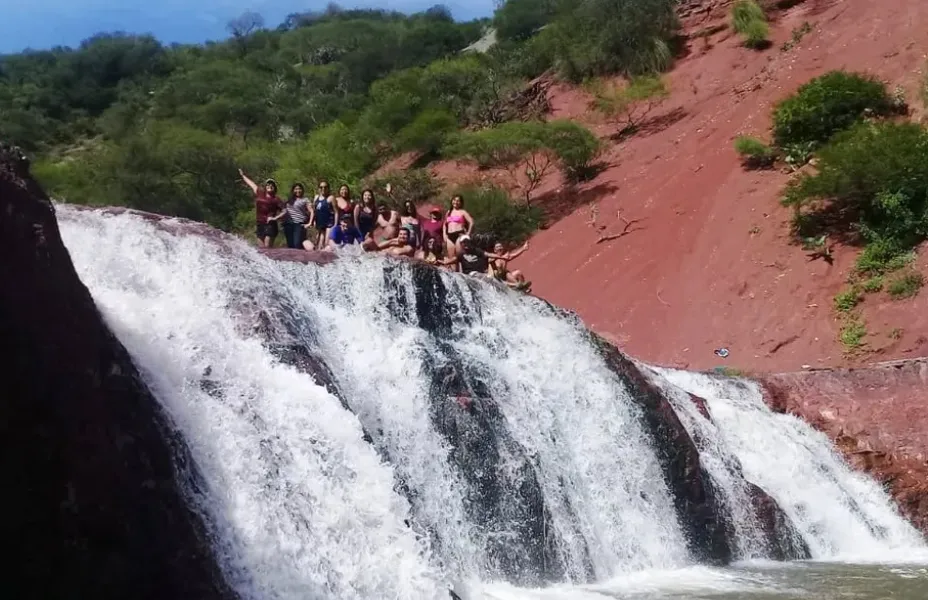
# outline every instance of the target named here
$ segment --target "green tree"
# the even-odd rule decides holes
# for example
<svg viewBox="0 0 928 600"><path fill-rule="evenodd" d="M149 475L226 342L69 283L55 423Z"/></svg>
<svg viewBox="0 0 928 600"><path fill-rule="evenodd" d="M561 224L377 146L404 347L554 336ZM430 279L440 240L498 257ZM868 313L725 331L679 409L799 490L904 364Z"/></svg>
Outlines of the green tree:
<svg viewBox="0 0 928 600"><path fill-rule="evenodd" d="M631 75L656 73L668 67L672 58L670 43L677 31L676 0L559 0L557 16L550 26L555 40L557 65L566 78L577 81L600 75L617 73Z"/></svg>
<svg viewBox="0 0 928 600"><path fill-rule="evenodd" d="M553 0L507 0L494 12L493 23L498 40L505 41L520 41L530 38L540 28L549 22L555 12L555 4Z"/></svg>

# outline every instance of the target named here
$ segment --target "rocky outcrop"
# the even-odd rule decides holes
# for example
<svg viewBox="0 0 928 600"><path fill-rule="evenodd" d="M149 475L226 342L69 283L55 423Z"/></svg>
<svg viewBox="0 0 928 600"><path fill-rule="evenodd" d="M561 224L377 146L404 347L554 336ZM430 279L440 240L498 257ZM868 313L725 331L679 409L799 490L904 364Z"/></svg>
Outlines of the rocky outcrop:
<svg viewBox="0 0 928 600"><path fill-rule="evenodd" d="M624 383L633 399L642 409L644 420L658 450L658 457L673 498L678 517L686 535L692 553L699 561L723 564L732 561L733 549L729 534L731 527L717 497L710 478L701 465L698 449L666 397L638 368L634 363L606 341L592 334L592 339L611 368Z"/></svg>
<svg viewBox="0 0 928 600"><path fill-rule="evenodd" d="M811 553L808 546L797 531L789 517L769 494L757 485L748 482L749 494L753 509L764 532L764 541L767 548L767 556L774 560L802 560L811 558Z"/></svg>
<svg viewBox="0 0 928 600"><path fill-rule="evenodd" d="M884 484L895 499L903 515L922 531L928 535L928 358L881 364L866 368L817 370L769 376L762 380L767 402L774 410L798 416L829 436L851 464Z"/></svg>
<svg viewBox="0 0 928 600"><path fill-rule="evenodd" d="M5 484L0 499L0 510L4 514L3 537L11 548L5 563L4 591L12 597L52 598L143 599L188 598L207 599L234 598L221 575L207 537L207 525L189 508L182 485L196 486L196 472L183 444L139 376L126 350L107 328L88 291L79 280L60 237L52 203L28 174L28 162L14 149L0 145L0 331L5 357L0 366L0 443Z"/></svg>
<svg viewBox="0 0 928 600"><path fill-rule="evenodd" d="M446 297L447 291L436 269L420 263L415 273L415 311L421 328L430 333L436 348L424 365L430 381L431 421L448 443L448 460L466 485L465 509L469 520L483 536L487 563L487 575L507 580L518 585L535 587L562 581L584 582L592 580L594 573L587 548L579 549L581 566L573 565L561 551L562 532L552 526L547 500L531 457L513 437L502 411L483 382L490 376L461 358L447 341L452 335L452 315ZM409 314L408 307L395 307L399 314ZM569 506L567 499L560 499L559 505ZM582 539L577 529L574 537ZM572 526L563 522L562 528Z"/></svg>

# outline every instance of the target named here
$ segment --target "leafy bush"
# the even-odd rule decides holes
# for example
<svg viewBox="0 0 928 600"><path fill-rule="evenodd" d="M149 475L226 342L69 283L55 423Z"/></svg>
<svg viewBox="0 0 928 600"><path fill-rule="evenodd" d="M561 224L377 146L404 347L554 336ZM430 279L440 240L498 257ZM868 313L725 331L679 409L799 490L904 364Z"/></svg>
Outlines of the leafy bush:
<svg viewBox="0 0 928 600"><path fill-rule="evenodd" d="M505 191L497 187L489 185L470 184L455 189L452 194L460 194L465 200L466 208L475 220L476 229L486 241L491 244L496 241L515 244L522 243L536 231L542 222L542 213L537 207L513 202Z"/></svg>
<svg viewBox="0 0 928 600"><path fill-rule="evenodd" d="M555 153L560 160L562 168L567 179L574 181L587 179L593 172L593 163L600 154L602 145L598 138L589 130L573 121L565 120L557 120L547 123L545 138L545 145Z"/></svg>
<svg viewBox="0 0 928 600"><path fill-rule="evenodd" d="M428 155L438 152L442 146L447 136L457 129L458 123L454 116L444 109L427 109L416 117L413 121L398 132L395 136L393 146L395 150L402 151L418 150Z"/></svg>
<svg viewBox="0 0 928 600"><path fill-rule="evenodd" d="M800 209L813 200L829 201L821 210L844 217L843 221L852 224L865 240L892 246L897 253L909 249L928 235L928 132L920 126L913 124L878 123L861 125L840 134L819 152L818 173L802 177L790 188L784 201Z"/></svg>
<svg viewBox="0 0 928 600"><path fill-rule="evenodd" d="M337 122L315 131L305 139L281 146L279 152L279 165L273 176L281 182L328 180L333 187L344 182L353 187L374 164L374 156L366 146L355 139L350 128L341 122Z"/></svg>
<svg viewBox="0 0 928 600"><path fill-rule="evenodd" d="M883 83L868 76L840 71L833 71L805 83L795 94L776 104L773 114L775 143L781 147L798 143L823 143L828 141L834 134L851 126L866 114L885 115L891 111L891 100Z"/></svg>
<svg viewBox="0 0 928 600"><path fill-rule="evenodd" d="M777 152L772 148L758 139L747 136L739 136L735 141L735 150L741 157L742 163L746 168L753 169L758 169L769 168L775 163L777 156Z"/></svg>
<svg viewBox="0 0 928 600"><path fill-rule="evenodd" d="M595 97L594 104L599 110L622 126L620 133L625 134L631 134L639 127L649 114L669 93L663 80L658 76L633 76L625 86L606 85L601 82L594 82L589 87Z"/></svg>
<svg viewBox="0 0 928 600"><path fill-rule="evenodd" d="M531 196L546 175L552 171L558 159L567 178L582 179L589 171L593 160L598 156L600 145L598 139L584 127L570 121L555 121L550 123L536 122L508 122L493 128L477 131L463 132L451 137L444 150L444 154L451 157L473 159L483 168L495 167L507 170L514 184L522 189L526 203L531 202Z"/></svg>
<svg viewBox="0 0 928 600"><path fill-rule="evenodd" d="M555 28L547 27L534 36L521 43L507 42L503 41L492 47L488 53L488 57L493 63L498 71L505 76L514 79L534 79L555 66L558 41Z"/></svg>
<svg viewBox="0 0 928 600"><path fill-rule="evenodd" d="M558 13L551 26L558 69L568 79L578 82L590 77L618 73L628 75L636 75L660 72L668 67L672 59L670 44L677 32L679 24L676 15L677 0L558 0Z"/></svg>
<svg viewBox="0 0 928 600"><path fill-rule="evenodd" d="M924 285L924 278L922 274L917 272L912 272L900 276L889 283L886 290L893 299L903 299L915 296Z"/></svg>
<svg viewBox="0 0 928 600"><path fill-rule="evenodd" d="M363 188L368 188L373 191L378 202L385 202L395 209L402 207L408 200L418 206L437 197L441 189L440 182L425 169L413 169L401 171L391 171L366 178L362 183ZM391 194L385 193L388 182L391 186Z"/></svg>
<svg viewBox="0 0 928 600"><path fill-rule="evenodd" d="M745 45L750 48L760 49L769 45L768 38L769 28L764 10L753 0L738 0L733 6L731 14L733 29L744 38Z"/></svg>

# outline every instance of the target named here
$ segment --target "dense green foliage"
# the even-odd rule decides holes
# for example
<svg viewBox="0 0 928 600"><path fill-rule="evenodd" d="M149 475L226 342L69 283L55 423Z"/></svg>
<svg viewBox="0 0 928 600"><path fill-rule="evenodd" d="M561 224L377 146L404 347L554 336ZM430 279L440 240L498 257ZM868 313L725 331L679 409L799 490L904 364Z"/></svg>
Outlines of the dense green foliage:
<svg viewBox="0 0 928 600"><path fill-rule="evenodd" d="M892 101L883 83L868 76L840 71L833 71L814 79L799 88L797 92L776 105L773 115L774 127L774 141L782 148L796 144L825 143L836 133L848 128L867 114L877 116L889 114L892 109Z"/></svg>
<svg viewBox="0 0 928 600"><path fill-rule="evenodd" d="M860 125L836 136L834 140L819 151L818 173L797 180L788 193L785 201L800 208L817 199L828 200L827 210L833 213L846 215L866 241L894 240L902 247L908 247L928 236L928 131L916 124L879 123Z"/></svg>
<svg viewBox="0 0 928 600"><path fill-rule="evenodd" d="M743 37L746 46L750 48L759 49L766 47L769 43L768 39L769 27L764 9L753 0L739 0L733 5L731 15L733 29Z"/></svg>
<svg viewBox="0 0 928 600"><path fill-rule="evenodd" d="M529 38L550 21L555 13L556 7L555 0L509 0L500 6L494 15L493 26L496 30L497 39L501 41L521 41Z"/></svg>
<svg viewBox="0 0 928 600"><path fill-rule="evenodd" d="M404 151L418 152L421 164L454 148L473 131L496 140L508 133L515 137L500 144L520 149L522 159L539 147L573 180L586 177L599 150L599 141L585 129L572 123L506 123L515 116L508 105L527 80L555 67L573 77L611 72L638 73L666 67L675 30L674 0L510 0L500 5L493 20L500 42L486 54L460 52L485 34L489 20L458 23L440 6L412 15L380 10L344 10L332 5L322 13L291 14L277 29L266 29L260 16L249 12L229 24L230 40L202 45L165 46L149 36L100 34L75 47L0 56L0 137L36 154L35 173L56 197L87 204L117 204L204 220L224 228L246 228L252 219L251 198L236 176L239 166L256 179L272 175L285 187L298 180L312 188L319 178L356 187L388 158ZM526 129L544 130L543 140L526 145Z"/></svg>
<svg viewBox="0 0 928 600"><path fill-rule="evenodd" d="M652 73L662 71L670 64L673 54L671 46L677 31L676 0L559 0L557 17L545 31L554 49L558 68L565 77L578 82L588 77L613 73L632 75Z"/></svg>

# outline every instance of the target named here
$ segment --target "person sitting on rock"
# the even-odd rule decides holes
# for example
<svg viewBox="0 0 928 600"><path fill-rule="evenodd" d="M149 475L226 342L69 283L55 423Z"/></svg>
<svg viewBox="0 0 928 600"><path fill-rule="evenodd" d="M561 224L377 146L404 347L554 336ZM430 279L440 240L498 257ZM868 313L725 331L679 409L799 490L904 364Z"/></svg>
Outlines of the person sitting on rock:
<svg viewBox="0 0 928 600"><path fill-rule="evenodd" d="M489 260L496 260L505 258L502 255L486 252L476 247L469 235L464 235L456 240L461 250L453 257L449 258L449 264L456 264L461 273L471 275L482 275L488 277L493 277L490 268Z"/></svg>
<svg viewBox="0 0 928 600"><path fill-rule="evenodd" d="M239 174L243 181L251 190L254 195L256 214L256 236L261 247L268 248L272 247L278 234L278 226L277 219L286 215L284 204L277 195L278 185L274 179L266 179L263 189L259 189L258 185L245 174L243 170L239 168Z"/></svg>
<svg viewBox="0 0 928 600"><path fill-rule="evenodd" d="M403 206L400 215L400 219L401 227L408 229L410 233L410 242L414 247L419 248L421 244L421 233L420 222L417 208L412 201L408 200L403 203Z"/></svg>
<svg viewBox="0 0 928 600"><path fill-rule="evenodd" d="M528 248L528 241L517 249L506 253L505 245L500 242L495 242L493 253L502 256L502 258L492 260L489 267L492 275L498 280L512 288L524 291L529 291L531 287L531 282L527 282L520 270L508 271L508 262L514 259L525 252Z"/></svg>
<svg viewBox="0 0 928 600"><path fill-rule="evenodd" d="M405 228L401 228L395 238L385 240L378 243L377 248L395 256L404 256L413 257L415 253L415 249L410 242L410 235L409 230Z"/></svg>
<svg viewBox="0 0 928 600"><path fill-rule="evenodd" d="M364 236L353 224L353 215L346 214L341 216L338 225L331 230L328 240L328 247L333 250L346 245L358 244L362 244L364 240Z"/></svg>
<svg viewBox="0 0 928 600"><path fill-rule="evenodd" d="M450 263L450 259L446 259L443 255L444 246L438 237L426 237L423 248L416 252L416 258L417 258L429 264L437 266L444 266Z"/></svg>

